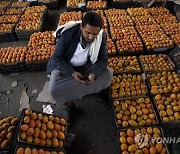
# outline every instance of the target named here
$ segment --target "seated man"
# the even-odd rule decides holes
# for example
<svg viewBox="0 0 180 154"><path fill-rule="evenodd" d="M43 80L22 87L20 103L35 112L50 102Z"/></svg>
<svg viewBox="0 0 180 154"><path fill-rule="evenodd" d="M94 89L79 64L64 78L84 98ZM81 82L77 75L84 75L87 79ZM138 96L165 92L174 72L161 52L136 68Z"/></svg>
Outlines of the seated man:
<svg viewBox="0 0 180 154"><path fill-rule="evenodd" d="M47 69L47 73L51 74L50 81L49 89L50 93L55 100L58 107L60 108L65 105L70 113L69 114L68 120L70 120L72 111L75 107L75 105L71 103L66 103L72 100L80 98L87 95L99 92L104 89L106 89L104 95L106 100L104 101L108 106L107 93L108 87L110 86L113 73L112 73L111 69L107 67L106 37L106 36L102 29L102 19L97 13L91 12L86 13L81 22L74 22L72 21L64 25L57 31L56 36L58 36L58 40L56 46L55 51L50 59L48 63Z"/></svg>

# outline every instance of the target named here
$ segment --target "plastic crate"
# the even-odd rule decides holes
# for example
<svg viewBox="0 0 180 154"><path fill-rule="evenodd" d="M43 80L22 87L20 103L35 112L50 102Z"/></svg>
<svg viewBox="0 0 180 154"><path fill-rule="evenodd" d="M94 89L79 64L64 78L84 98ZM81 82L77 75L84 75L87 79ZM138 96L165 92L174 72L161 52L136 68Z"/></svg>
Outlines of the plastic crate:
<svg viewBox="0 0 180 154"><path fill-rule="evenodd" d="M0 32L0 44L2 42L6 42L17 41L18 39L16 33L15 34L14 30L13 30L9 32Z"/></svg>
<svg viewBox="0 0 180 154"><path fill-rule="evenodd" d="M15 31L17 35L19 40L24 41L25 40L29 40L30 37L33 33L42 31L43 30L44 22L42 19L39 27L40 28L33 30L19 30L16 28L20 25L18 23L15 29Z"/></svg>
<svg viewBox="0 0 180 154"><path fill-rule="evenodd" d="M17 62L15 63L3 64L3 67L4 71L3 69L4 73L3 74L17 73L22 72L26 70L25 67L25 66L24 62Z"/></svg>
<svg viewBox="0 0 180 154"><path fill-rule="evenodd" d="M157 70L154 69L148 70L145 69L144 64L147 62L143 63L143 60L142 62L141 57L138 57L141 67L143 71L143 72L148 73L154 73L166 71L174 71L175 70L175 66L173 62L171 60L167 54L167 56L168 60L165 62L169 62L169 64L170 64L174 67L172 68L160 70L155 69ZM157 56L160 54L153 54ZM145 56L147 56L146 54Z"/></svg>
<svg viewBox="0 0 180 154"><path fill-rule="evenodd" d="M22 15L25 10L25 7L15 7L10 6L6 7L6 9L4 11L4 15L18 15L18 14ZM16 9L20 9L22 10L18 13L16 13L8 14L6 13L7 9L12 9L10 8Z"/></svg>
<svg viewBox="0 0 180 154"><path fill-rule="evenodd" d="M0 22L0 24L15 24L19 23L21 16L23 13L22 11L20 14L4 14L1 16L7 16L5 17L9 16L7 17L11 18L11 16L17 16L17 19L14 21L4 21Z"/></svg>
<svg viewBox="0 0 180 154"><path fill-rule="evenodd" d="M22 131L21 126L25 124L24 121L24 117L28 115L25 114L25 112L27 109L28 108L24 108L22 111L21 115L19 119L19 122L17 127L21 128L19 130L18 128L17 136L17 140L18 144L21 144L23 146L32 146L38 149L43 148L47 148L52 151L63 151L65 150L65 146L67 130L67 122L65 118L64 117L60 117L55 115L50 115L55 117L56 117L56 120L53 119L52 121L53 125L56 124L60 125L61 130L59 130L64 133L64 139L61 139L61 140L63 143L62 147L60 146L56 147L54 146L42 145L39 143L29 142L28 144L27 140L22 139L21 137L21 133ZM42 115L47 117L48 118L49 118L50 114L44 113L38 111L32 110L33 113L38 114L42 114ZM63 118L65 122L66 123L61 123L60 119ZM39 123L42 124L43 122L42 118L40 121L39 119ZM59 121L56 122L56 121L58 117ZM58 137L54 137L54 138L59 139ZM64 127L63 131L62 131L62 127ZM37 128L36 125L35 128ZM43 131L42 128L41 130ZM34 135L33 133L32 135Z"/></svg>
<svg viewBox="0 0 180 154"><path fill-rule="evenodd" d="M12 2L8 1L10 2L6 1L0 1L0 7L6 7L10 5L11 5ZM6 3L6 4L5 5L5 3Z"/></svg>
<svg viewBox="0 0 180 154"><path fill-rule="evenodd" d="M151 104L151 108L153 111L154 112L150 114L152 114L156 117L155 118L154 120L157 122L145 123L146 124L142 127L154 126L158 126L159 124L158 116L157 115L155 111L155 109L153 105L153 103L151 100L149 104ZM128 125L129 126L125 127L121 124L120 126L118 123L118 121L117 114L120 113L115 111L116 107L116 106L113 106L114 111L115 121L117 129L121 130L119 129L137 128L132 126L128 123ZM122 106L121 105L122 102L127 100L134 101L135 101L139 98L143 98L143 99L147 98L151 99L147 96L143 97L137 96L133 96L135 97L129 97L128 99L124 98L115 99L113 102L113 105L115 101L119 101L121 103L117 106ZM138 119L134 120L138 125L139 125L139 122L136 120ZM123 120L127 122L129 121L127 120ZM150 108L146 108L144 109L148 109ZM137 118L139 117L141 116L137 116ZM128 115L130 116L133 114ZM135 107L135 105L132 106ZM140 126L136 126L139 127L140 127Z"/></svg>
<svg viewBox="0 0 180 154"><path fill-rule="evenodd" d="M48 61L45 61L41 62L32 62L30 63L26 62L26 71L31 72L44 71L46 70L47 65Z"/></svg>
<svg viewBox="0 0 180 154"><path fill-rule="evenodd" d="M10 123L12 121L11 119L9 123L11 125L7 128L3 128L2 126L4 125L2 123L1 126L2 130L0 131L7 130L4 132L7 132L9 128L12 130L12 132L11 130L12 135L10 139L9 140L8 138L9 142L6 146L5 144L5 147L0 147L0 154L11 154L12 146L13 148L15 141L16 143L16 136L18 128L18 126L17 128L19 122L19 118L12 116L11 116L13 119L17 119L17 122L13 124ZM4 136L6 136L3 140L2 136L0 139L4 141L5 141L6 137L7 139L7 134ZM7 117L5 117L0 120L4 119L9 118L10 118L10 116ZM7 122L8 121L4 122L7 123Z"/></svg>
<svg viewBox="0 0 180 154"><path fill-rule="evenodd" d="M150 142L151 138L154 138L155 139L151 133L150 137L151 136L150 140L149 138L145 138L150 136L146 133L148 132L144 133L141 132L139 133L133 137L135 142L134 144L136 145L138 150L142 150L142 148L147 147L142 144L148 145L146 144L149 143L150 143ZM122 154L123 152L123 150L121 148L122 142L120 140L120 132L127 132L127 129L120 129L122 130L117 130L117 136L118 150L118 154ZM151 126L152 130L154 128L158 128L160 131L160 135L159 135L163 140L164 136L164 133L161 127L159 126ZM163 145L163 147L165 147L167 151L163 154L173 154L171 153L170 153L166 143L165 142L164 144L162 140ZM131 130L135 131L135 129L139 129L139 130L143 129L147 129L148 127L147 126L143 127L131 128ZM149 144L148 150L149 149L151 148L149 147L154 147ZM130 144L128 143L125 143L129 145L127 145L129 148ZM160 154L160 152L156 152L156 154ZM135 138L137 138L137 141L135 141ZM126 139L128 137L127 135ZM142 138L141 136L142 133Z"/></svg>
<svg viewBox="0 0 180 154"><path fill-rule="evenodd" d="M31 4L29 2L25 2L28 3L26 5L18 4L15 5L13 4L17 2L12 2L12 4L8 7L27 7ZM20 3L21 3L21 2L20 1Z"/></svg>
<svg viewBox="0 0 180 154"><path fill-rule="evenodd" d="M6 74L6 72L3 66L4 65L0 65L0 74Z"/></svg>

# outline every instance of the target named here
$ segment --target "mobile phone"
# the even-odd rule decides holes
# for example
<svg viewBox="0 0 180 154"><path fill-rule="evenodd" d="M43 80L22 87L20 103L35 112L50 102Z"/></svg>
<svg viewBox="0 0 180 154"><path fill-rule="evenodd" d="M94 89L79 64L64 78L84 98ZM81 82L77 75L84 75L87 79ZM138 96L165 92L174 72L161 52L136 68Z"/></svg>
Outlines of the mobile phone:
<svg viewBox="0 0 180 154"><path fill-rule="evenodd" d="M84 83L88 83L90 80L91 79L88 79L84 80Z"/></svg>
<svg viewBox="0 0 180 154"><path fill-rule="evenodd" d="M91 80L87 77L86 77L82 79L84 82L85 83L87 83Z"/></svg>

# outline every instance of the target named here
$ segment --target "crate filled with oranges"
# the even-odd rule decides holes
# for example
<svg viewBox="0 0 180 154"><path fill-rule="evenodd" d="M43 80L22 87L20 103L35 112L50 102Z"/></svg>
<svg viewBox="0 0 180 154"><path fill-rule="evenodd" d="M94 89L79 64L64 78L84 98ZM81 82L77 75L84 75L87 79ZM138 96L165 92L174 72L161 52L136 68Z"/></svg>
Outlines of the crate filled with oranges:
<svg viewBox="0 0 180 154"><path fill-rule="evenodd" d="M65 140L67 131L67 126L66 121L63 117L59 117L54 115L51 115L35 111L34 111L30 109L24 109L21 116L20 120L18 136L18 142L22 143L26 145L30 145L34 146L50 148L55 149L64 149Z"/></svg>

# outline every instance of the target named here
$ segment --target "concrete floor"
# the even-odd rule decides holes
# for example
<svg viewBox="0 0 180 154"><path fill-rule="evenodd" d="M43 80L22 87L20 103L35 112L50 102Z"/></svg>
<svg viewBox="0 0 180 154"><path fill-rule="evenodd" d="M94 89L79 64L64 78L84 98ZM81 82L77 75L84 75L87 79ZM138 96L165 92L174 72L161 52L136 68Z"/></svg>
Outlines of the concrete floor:
<svg viewBox="0 0 180 154"><path fill-rule="evenodd" d="M96 104L96 99L95 95L91 95L83 98L82 100L77 100L76 102L78 111L78 115L76 119L75 124L68 128L68 132L75 133L76 137L72 144L66 154L114 154L118 153L118 149L116 133L116 129L115 125L113 112L112 108L108 110L103 110L97 102ZM30 106L32 110L42 111L42 105L46 103L35 102L39 93L42 89L45 83L48 79L46 76L45 70L44 72L32 72L34 73L25 72L15 75L0 75L0 92L10 90L14 91L7 95L3 93L0 98L6 98L10 99L8 104L4 99L0 101L0 118L5 117L10 115L15 116L20 116L20 112L18 111L20 103L20 98L22 91L23 84L28 85L28 89L27 93L30 98ZM65 3L60 1L60 5L59 9L49 11L49 16L46 21L45 30L55 30L58 22L60 13L66 11ZM19 41L15 42L10 42L0 43L0 48L12 46L27 46L28 41L22 42ZM54 114L59 115L60 111L55 105L51 105L54 111ZM18 81L18 86L13 88L11 86L12 81ZM37 89L39 90L36 94L32 94L32 90Z"/></svg>

